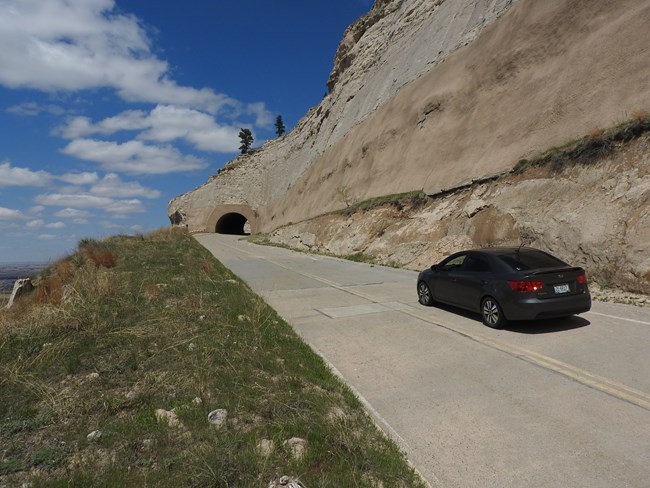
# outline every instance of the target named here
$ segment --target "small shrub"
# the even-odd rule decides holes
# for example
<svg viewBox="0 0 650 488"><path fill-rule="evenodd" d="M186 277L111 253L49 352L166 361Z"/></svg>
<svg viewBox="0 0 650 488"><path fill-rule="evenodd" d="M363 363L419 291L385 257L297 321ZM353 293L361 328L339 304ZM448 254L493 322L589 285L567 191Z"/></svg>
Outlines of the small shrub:
<svg viewBox="0 0 650 488"><path fill-rule="evenodd" d="M61 279L58 275L54 275L44 280L38 285L36 296L36 302L40 304L44 304L57 305L61 303L63 296L63 284Z"/></svg>
<svg viewBox="0 0 650 488"><path fill-rule="evenodd" d="M145 297L149 303L156 301L157 301L160 296L161 292L160 288L155 284L154 283L150 283L146 285L145 293Z"/></svg>
<svg viewBox="0 0 650 488"><path fill-rule="evenodd" d="M151 232L146 235L147 240L155 242L165 242L177 240L180 237L187 234L187 230L185 227L175 226L174 227L160 228Z"/></svg>
<svg viewBox="0 0 650 488"><path fill-rule="evenodd" d="M589 131L588 135L589 139L593 140L598 139L602 139L604 134L604 132L602 129L598 127L594 127Z"/></svg>
<svg viewBox="0 0 650 488"><path fill-rule="evenodd" d="M68 283L73 277L78 269L71 260L65 260L56 265L56 269L55 272L59 277L63 283Z"/></svg>
<svg viewBox="0 0 650 488"><path fill-rule="evenodd" d="M207 260L204 260L201 264L201 268L205 273L209 273L213 270L214 266L212 262Z"/></svg>
<svg viewBox="0 0 650 488"><path fill-rule="evenodd" d="M643 110L635 110L637 111L632 112L631 116L632 120L639 121L641 121L646 120L650 118L650 115L647 111Z"/></svg>
<svg viewBox="0 0 650 488"><path fill-rule="evenodd" d="M115 256L110 250L92 246L86 246L81 249L81 252L86 260L86 262L89 262L93 264L97 267L111 268L116 266L117 262L117 258Z"/></svg>

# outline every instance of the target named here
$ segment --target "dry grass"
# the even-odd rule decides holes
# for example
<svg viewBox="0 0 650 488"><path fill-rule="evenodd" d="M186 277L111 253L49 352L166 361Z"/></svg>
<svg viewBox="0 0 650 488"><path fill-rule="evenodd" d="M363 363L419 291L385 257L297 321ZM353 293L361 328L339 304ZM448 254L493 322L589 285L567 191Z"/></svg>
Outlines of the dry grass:
<svg viewBox="0 0 650 488"><path fill-rule="evenodd" d="M588 133L588 138L592 140L601 139L602 139L604 133L603 129L602 129L598 127L593 127Z"/></svg>
<svg viewBox="0 0 650 488"><path fill-rule="evenodd" d="M36 290L36 303L41 304L58 305L62 302L63 296L63 282L58 275L53 275L41 281Z"/></svg>
<svg viewBox="0 0 650 488"><path fill-rule="evenodd" d="M354 397L276 313L183 231L165 228L152 235L83 242L78 253L44 270L41 281L42 290L12 309L0 311L0 486L191 486L266 486L278 473L300 476L307 486L418 487L422 485L394 445L378 432ZM308 441L308 453L298 461L282 443L295 436ZM156 421L156 409L174 410L182 427L176 428ZM217 408L229 411L227 423L219 430L207 422L208 413ZM266 457L256 451L260 439L271 439L277 448ZM95 429L103 433L96 441L86 438Z"/></svg>
<svg viewBox="0 0 650 488"><path fill-rule="evenodd" d="M87 262L92 264L97 267L112 268L117 265L117 259L113 252L107 249L89 245L84 245L80 250L81 254Z"/></svg>

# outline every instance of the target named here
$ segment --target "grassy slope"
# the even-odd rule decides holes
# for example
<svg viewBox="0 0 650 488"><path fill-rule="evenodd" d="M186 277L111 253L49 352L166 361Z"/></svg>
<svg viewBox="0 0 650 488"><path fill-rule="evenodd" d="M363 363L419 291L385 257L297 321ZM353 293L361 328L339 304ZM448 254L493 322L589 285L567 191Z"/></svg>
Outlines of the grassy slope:
<svg viewBox="0 0 650 488"><path fill-rule="evenodd" d="M398 449L377 430L356 399L274 311L191 238L183 233L164 231L149 236L113 238L102 242L85 242L80 247L80 253L46 271L39 293L0 316L0 486L13 486L29 480L35 486L183 486L264 487L280 474L298 476L307 487L423 486ZM294 436L308 440L307 452L297 460L283 443ZM206 421L209 411L226 408L228 414L226 424L219 429ZM156 409L174 410L181 425L171 426L155 418ZM274 449L267 457L257 447L262 438L273 441ZM102 435L91 441L86 435L98 429Z"/></svg>

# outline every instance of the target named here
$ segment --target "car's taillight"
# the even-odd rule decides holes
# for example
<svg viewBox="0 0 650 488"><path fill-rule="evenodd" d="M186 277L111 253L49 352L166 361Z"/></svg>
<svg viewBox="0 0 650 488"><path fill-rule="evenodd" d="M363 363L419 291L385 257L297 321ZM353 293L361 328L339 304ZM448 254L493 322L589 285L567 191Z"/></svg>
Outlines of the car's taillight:
<svg viewBox="0 0 650 488"><path fill-rule="evenodd" d="M509 286L515 291L520 292L533 292L542 289L544 285L543 282L537 281L508 281Z"/></svg>
<svg viewBox="0 0 650 488"><path fill-rule="evenodd" d="M585 274L581 274L576 277L576 282L579 284L587 284L587 279Z"/></svg>

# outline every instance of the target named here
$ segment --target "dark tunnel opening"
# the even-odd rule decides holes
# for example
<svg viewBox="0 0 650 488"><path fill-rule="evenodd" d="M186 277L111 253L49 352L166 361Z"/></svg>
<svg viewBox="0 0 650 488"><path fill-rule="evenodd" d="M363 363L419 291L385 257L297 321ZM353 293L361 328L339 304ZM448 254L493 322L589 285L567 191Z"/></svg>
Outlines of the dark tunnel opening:
<svg viewBox="0 0 650 488"><path fill-rule="evenodd" d="M220 234L241 235L250 235L246 225L247 221L246 217L238 213L226 213L217 221L215 232Z"/></svg>

